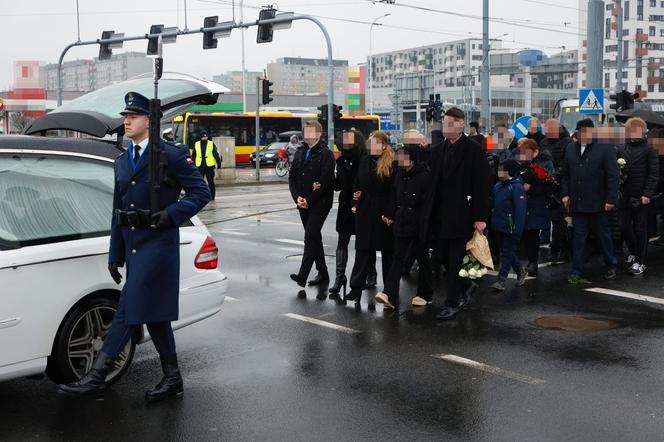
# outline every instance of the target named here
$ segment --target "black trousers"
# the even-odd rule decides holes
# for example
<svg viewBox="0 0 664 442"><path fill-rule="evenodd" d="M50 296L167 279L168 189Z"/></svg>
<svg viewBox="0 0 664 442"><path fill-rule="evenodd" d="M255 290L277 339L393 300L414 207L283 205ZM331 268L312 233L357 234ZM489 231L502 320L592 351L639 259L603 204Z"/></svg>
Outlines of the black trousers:
<svg viewBox="0 0 664 442"><path fill-rule="evenodd" d="M115 359L124 349L126 345L132 337L138 338L141 326L136 324L125 324L125 317L124 295L121 295L116 313L114 317L110 328L104 339L102 347L102 351L108 355L111 359ZM149 333L154 345L160 356L165 357L176 353L176 347L172 327L170 322L147 323L146 325Z"/></svg>
<svg viewBox="0 0 664 442"><path fill-rule="evenodd" d="M355 260L352 271L350 281L350 288L356 290L364 290L366 286L367 275L369 274L370 270L375 269L376 261L376 250L355 250ZM387 276L389 273L392 263L393 250L381 250L382 262L383 283L385 286Z"/></svg>
<svg viewBox="0 0 664 442"><path fill-rule="evenodd" d="M419 264L417 295L429 301L431 300L433 295L431 266L430 265L428 244L419 240L418 238L395 238L394 248L391 266L385 279L384 291L388 296L390 300L393 304L398 303L399 299L399 286L403 267L409 253L413 253Z"/></svg>
<svg viewBox="0 0 664 442"><path fill-rule="evenodd" d="M550 210L552 226L552 237L550 247L551 255L562 254L567 254L569 251L569 242L567 222L565 220L565 212L563 208L555 204L552 204Z"/></svg>
<svg viewBox="0 0 664 442"><path fill-rule="evenodd" d="M298 273L300 280L307 280L314 262L319 273L327 273L327 267L325 261L321 230L331 208L326 205L324 206L317 206L307 209L298 209L304 229L304 251L300 269Z"/></svg>
<svg viewBox="0 0 664 442"><path fill-rule="evenodd" d="M533 229L531 230L525 230L523 234L523 239L525 244L526 254L529 263L538 263L539 253L540 239L541 229Z"/></svg>
<svg viewBox="0 0 664 442"><path fill-rule="evenodd" d="M461 292L467 288L470 283L468 279L459 276L466 250L467 238L445 238L438 241L438 252L446 269L447 297L444 304L449 307L458 307Z"/></svg>
<svg viewBox="0 0 664 442"><path fill-rule="evenodd" d="M200 167L199 170L204 178L206 179L208 184L211 195L212 200L215 200L216 191L214 179L215 177L215 167Z"/></svg>
<svg viewBox="0 0 664 442"><path fill-rule="evenodd" d="M619 216L622 236L626 243L630 254L635 256L637 262L643 265L646 258L648 242L648 205L641 205L635 208L630 206L621 208Z"/></svg>

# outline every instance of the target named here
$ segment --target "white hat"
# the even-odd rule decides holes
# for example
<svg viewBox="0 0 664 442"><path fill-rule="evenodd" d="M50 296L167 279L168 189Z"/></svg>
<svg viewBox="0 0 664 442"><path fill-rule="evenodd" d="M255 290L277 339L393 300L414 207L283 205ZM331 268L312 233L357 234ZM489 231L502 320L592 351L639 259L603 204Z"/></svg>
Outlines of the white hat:
<svg viewBox="0 0 664 442"><path fill-rule="evenodd" d="M173 129L172 128L168 128L164 130L163 129L162 135L165 135L173 132Z"/></svg>

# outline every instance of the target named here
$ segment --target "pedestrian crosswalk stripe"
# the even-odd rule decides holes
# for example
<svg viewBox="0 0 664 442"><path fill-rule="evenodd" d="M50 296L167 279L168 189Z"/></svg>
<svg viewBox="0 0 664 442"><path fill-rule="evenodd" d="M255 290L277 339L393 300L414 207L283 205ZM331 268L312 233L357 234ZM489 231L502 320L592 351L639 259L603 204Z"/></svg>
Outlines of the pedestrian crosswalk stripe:
<svg viewBox="0 0 664 442"><path fill-rule="evenodd" d="M603 294L630 299L637 300L644 302L657 304L664 305L664 299L643 295L627 292L596 287L592 288L585 289L585 291Z"/></svg>
<svg viewBox="0 0 664 442"><path fill-rule="evenodd" d="M301 321L324 327L350 334L356 334L361 333L360 331L332 323L309 317L297 314L291 313L285 313L284 316Z"/></svg>
<svg viewBox="0 0 664 442"><path fill-rule="evenodd" d="M287 244L292 244L304 246L304 241L288 239L275 239L276 242L279 242Z"/></svg>
<svg viewBox="0 0 664 442"><path fill-rule="evenodd" d="M482 371L532 385L544 384L546 381L510 371L458 356L450 354L439 354L437 355L431 355L431 357L466 366Z"/></svg>

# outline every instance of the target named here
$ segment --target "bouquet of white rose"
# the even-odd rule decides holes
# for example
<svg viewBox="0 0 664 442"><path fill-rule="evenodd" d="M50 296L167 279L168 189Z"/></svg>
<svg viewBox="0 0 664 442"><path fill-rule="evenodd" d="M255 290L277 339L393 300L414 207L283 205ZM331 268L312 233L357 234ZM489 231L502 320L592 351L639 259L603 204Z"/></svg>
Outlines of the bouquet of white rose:
<svg viewBox="0 0 664 442"><path fill-rule="evenodd" d="M463 278L478 279L488 273L488 269L475 258L471 253L468 253L464 256L461 270L459 272L459 276Z"/></svg>

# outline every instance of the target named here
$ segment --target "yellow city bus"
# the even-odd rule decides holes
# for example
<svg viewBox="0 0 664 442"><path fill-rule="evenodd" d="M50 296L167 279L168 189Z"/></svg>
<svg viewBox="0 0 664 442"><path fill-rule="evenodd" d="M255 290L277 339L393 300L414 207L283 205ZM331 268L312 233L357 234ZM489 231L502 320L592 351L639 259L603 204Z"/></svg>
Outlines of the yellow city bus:
<svg viewBox="0 0 664 442"><path fill-rule="evenodd" d="M202 131L206 131L210 138L221 136L231 136L235 138L235 156L236 164L249 163L249 155L255 151L255 112L239 113L187 113L172 120L176 140L192 148ZM278 140L279 134L292 131L301 132L305 121L317 119L317 115L312 113L299 114L290 112L260 112L260 145L261 149L273 142ZM335 133L353 128L361 132L367 137L372 132L380 129L380 117L375 115L365 116L343 116L335 125Z"/></svg>

